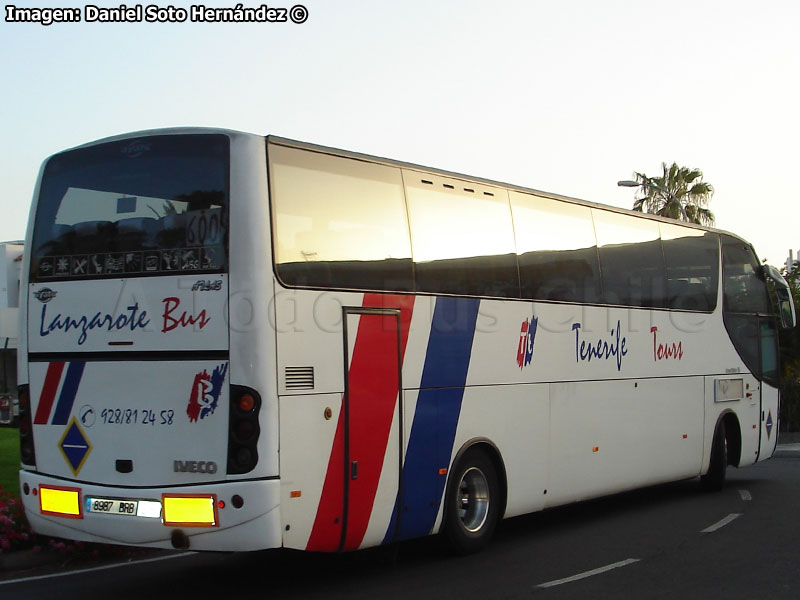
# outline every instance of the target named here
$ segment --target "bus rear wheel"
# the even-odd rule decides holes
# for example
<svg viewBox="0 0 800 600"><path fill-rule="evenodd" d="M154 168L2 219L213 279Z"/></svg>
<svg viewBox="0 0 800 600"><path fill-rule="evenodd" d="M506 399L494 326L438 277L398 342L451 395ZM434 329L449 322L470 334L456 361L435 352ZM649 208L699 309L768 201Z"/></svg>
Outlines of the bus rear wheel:
<svg viewBox="0 0 800 600"><path fill-rule="evenodd" d="M494 465L484 452L477 449L469 450L460 458L452 471L447 490L444 519L442 531L451 549L459 554L467 554L479 551L487 545L497 524L501 502L497 474Z"/></svg>

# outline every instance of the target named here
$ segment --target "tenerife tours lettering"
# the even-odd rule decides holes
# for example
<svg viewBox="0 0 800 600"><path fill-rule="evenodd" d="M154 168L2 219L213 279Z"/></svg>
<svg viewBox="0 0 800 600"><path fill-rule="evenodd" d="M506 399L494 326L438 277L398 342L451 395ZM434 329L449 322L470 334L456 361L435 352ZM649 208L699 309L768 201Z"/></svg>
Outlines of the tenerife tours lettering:
<svg viewBox="0 0 800 600"><path fill-rule="evenodd" d="M623 358L627 355L627 338L621 334L621 322L618 320L616 328L610 330L610 339L599 338L596 342L592 339L588 341L585 339L581 339L581 323L577 322L573 323L572 328L575 333L575 352L576 362L590 362L593 358L599 360L607 360L614 359L616 363L617 369L620 372Z"/></svg>
<svg viewBox="0 0 800 600"><path fill-rule="evenodd" d="M650 330L653 337L653 360L657 362L663 360L681 360L683 356L683 350L682 341L674 342L663 342L659 341L657 335L658 329L656 326L652 326Z"/></svg>

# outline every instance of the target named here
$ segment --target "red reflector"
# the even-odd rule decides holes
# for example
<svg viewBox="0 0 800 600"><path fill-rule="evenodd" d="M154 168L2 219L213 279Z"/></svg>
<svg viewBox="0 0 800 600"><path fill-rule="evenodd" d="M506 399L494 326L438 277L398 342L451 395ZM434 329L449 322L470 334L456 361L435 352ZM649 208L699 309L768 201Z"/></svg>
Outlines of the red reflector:
<svg viewBox="0 0 800 600"><path fill-rule="evenodd" d="M81 490L77 488L54 486L40 486L40 512L46 515L50 515L67 518L79 519L83 519L82 508Z"/></svg>
<svg viewBox="0 0 800 600"><path fill-rule="evenodd" d="M303 493L299 490L293 490L295 491L290 491L290 498L300 498L302 494Z"/></svg>
<svg viewBox="0 0 800 600"><path fill-rule="evenodd" d="M168 526L199 527L219 527L219 522L217 515L217 499L215 495L191 494L162 494L162 519L164 524Z"/></svg>

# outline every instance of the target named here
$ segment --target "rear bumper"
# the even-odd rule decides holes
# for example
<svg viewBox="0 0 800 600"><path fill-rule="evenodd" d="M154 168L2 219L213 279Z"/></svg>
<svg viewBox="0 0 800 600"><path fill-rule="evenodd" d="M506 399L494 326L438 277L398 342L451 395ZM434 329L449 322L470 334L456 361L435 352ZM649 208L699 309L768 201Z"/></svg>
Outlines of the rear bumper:
<svg viewBox="0 0 800 600"><path fill-rule="evenodd" d="M172 540L175 530L181 530L188 540L190 550L229 551L245 551L279 547L282 543L281 521L279 508L280 480L228 482L190 486L176 486L132 489L74 483L26 471L20 471L20 484L25 513L34 531L40 534L76 540L157 548L173 548ZM161 501L162 494L214 495L217 500L217 525L210 527L178 526L165 525L162 518L93 513L86 510L85 499L91 497L137 500ZM79 493L80 515L69 517L41 513L39 489L41 485L75 489ZM238 496L243 502L239 509L234 505L233 496ZM26 483L28 492L24 493Z"/></svg>

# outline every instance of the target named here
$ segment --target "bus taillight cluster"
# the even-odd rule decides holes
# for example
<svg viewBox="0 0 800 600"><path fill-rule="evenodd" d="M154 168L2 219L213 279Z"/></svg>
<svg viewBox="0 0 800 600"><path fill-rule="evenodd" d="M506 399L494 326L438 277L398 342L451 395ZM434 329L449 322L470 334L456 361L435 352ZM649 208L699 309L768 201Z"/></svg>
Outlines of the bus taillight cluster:
<svg viewBox="0 0 800 600"><path fill-rule="evenodd" d="M228 464L227 470L228 474L244 474L253 470L257 464L258 458L257 444L260 433L259 416L261 401L259 394L253 389L243 386L231 385L231 407L229 415Z"/></svg>

